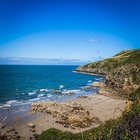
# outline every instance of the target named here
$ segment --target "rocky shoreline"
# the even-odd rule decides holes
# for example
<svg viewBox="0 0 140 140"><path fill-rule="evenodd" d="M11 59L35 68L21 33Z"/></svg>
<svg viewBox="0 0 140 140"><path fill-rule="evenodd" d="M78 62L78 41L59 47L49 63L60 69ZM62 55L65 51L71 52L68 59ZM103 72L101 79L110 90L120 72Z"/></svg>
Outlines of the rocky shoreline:
<svg viewBox="0 0 140 140"><path fill-rule="evenodd" d="M69 127L73 129L75 129L75 127L84 128L89 127L94 124L99 124L100 122L99 118L95 117L90 114L90 111L86 110L82 105L72 101L68 102L70 103L64 102L60 103L62 102L50 101L45 101L41 102L35 102L31 104L31 113L34 114L38 112L49 114L53 116L53 118L57 118L58 120L55 122L62 125L65 127ZM94 83L90 86L95 87L102 88L106 86L104 82L92 82ZM76 98L80 98L84 99L89 97L87 96L80 96ZM99 91L98 93L100 93Z"/></svg>
<svg viewBox="0 0 140 140"><path fill-rule="evenodd" d="M54 117L58 118L59 120L56 121L56 123L61 124L65 127L70 127L74 129L75 127L86 128L84 127L89 127L94 123L96 124L100 122L101 121L97 118L90 115L90 112L85 109L82 105L75 102L71 102L67 103L66 102L62 103L54 101L47 101L43 102L40 102L32 103L31 108L31 112L34 113L39 112L43 112L49 114L50 114Z"/></svg>
<svg viewBox="0 0 140 140"><path fill-rule="evenodd" d="M31 112L36 114L34 115L40 114L40 115L32 120L28 121L23 121L19 118L13 122L13 125L3 124L0 128L0 134L9 138L13 138L21 140L36 140L39 134L41 134L43 130L44 131L50 128L54 128L59 129L64 131L68 131L74 133L81 133L81 131L85 131L98 126L105 121L110 119L114 119L120 116L125 108L126 106L126 100L114 99L111 98L100 94L92 94L94 95L86 96L81 96L72 100L64 102L47 101L45 102L33 103L31 107Z"/></svg>

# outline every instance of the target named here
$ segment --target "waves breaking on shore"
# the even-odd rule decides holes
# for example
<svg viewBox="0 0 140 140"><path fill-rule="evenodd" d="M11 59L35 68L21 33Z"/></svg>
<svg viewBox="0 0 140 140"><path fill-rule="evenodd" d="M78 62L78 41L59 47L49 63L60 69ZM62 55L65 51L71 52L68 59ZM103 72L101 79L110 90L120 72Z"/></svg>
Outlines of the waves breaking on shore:
<svg viewBox="0 0 140 140"><path fill-rule="evenodd" d="M47 100L49 101L54 100L60 102L64 102L64 101L73 99L83 95L89 95L97 92L98 88L93 87L92 84L93 82L102 80L104 76L88 75L72 72L78 67L76 66L1 66L0 73L1 80L0 91L0 121L1 121L7 116L6 120L15 116L21 116L21 113L24 117L29 110L31 106L31 103L35 102L39 102Z"/></svg>
<svg viewBox="0 0 140 140"><path fill-rule="evenodd" d="M34 90L27 93L22 93L23 96L26 97L24 96L29 96L27 100L10 100L2 104L0 104L0 109L4 109L8 108L7 109L13 106L16 106L26 104L31 104L33 102L37 101L50 100L54 100L62 102L63 101L78 97L79 96L83 95L87 95L95 93L97 90L98 92L98 88L92 87L92 80L89 80L87 83L87 85L79 87L80 88L74 89L69 89L71 90L65 89L64 85L60 85L58 89L57 90L53 89L47 89L43 88L45 89ZM101 80L101 78L96 79L99 80Z"/></svg>

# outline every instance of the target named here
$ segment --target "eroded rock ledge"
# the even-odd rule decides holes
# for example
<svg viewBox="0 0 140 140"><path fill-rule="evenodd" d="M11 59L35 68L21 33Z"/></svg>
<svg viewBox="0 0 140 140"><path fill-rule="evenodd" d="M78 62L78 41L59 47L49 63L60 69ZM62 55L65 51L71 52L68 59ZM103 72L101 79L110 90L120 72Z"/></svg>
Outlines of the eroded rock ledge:
<svg viewBox="0 0 140 140"><path fill-rule="evenodd" d="M94 117L90 115L90 112L84 109L81 105L74 102L64 103L66 102L62 103L54 101L43 101L45 102L40 102L32 103L31 107L31 111L32 113L41 112L47 113L53 115L53 117L57 117L58 119L59 120L55 122L64 125L64 127L79 127L84 128L88 127L92 124L96 124L100 123L100 121L99 119Z"/></svg>

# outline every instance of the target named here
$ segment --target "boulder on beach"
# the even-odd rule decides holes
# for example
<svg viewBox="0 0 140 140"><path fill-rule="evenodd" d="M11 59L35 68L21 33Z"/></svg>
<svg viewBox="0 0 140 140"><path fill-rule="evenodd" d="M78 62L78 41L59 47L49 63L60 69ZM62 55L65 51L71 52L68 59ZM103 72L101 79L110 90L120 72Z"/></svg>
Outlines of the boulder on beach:
<svg viewBox="0 0 140 140"><path fill-rule="evenodd" d="M32 123L27 123L28 126L32 128L34 128L36 126Z"/></svg>

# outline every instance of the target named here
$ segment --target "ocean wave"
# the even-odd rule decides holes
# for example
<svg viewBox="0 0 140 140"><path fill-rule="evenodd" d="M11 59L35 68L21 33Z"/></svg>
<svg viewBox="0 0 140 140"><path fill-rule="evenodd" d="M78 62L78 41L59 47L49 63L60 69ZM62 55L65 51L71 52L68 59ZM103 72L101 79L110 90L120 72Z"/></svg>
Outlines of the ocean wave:
<svg viewBox="0 0 140 140"><path fill-rule="evenodd" d="M53 96L54 95L48 94L47 95L48 99L49 98Z"/></svg>
<svg viewBox="0 0 140 140"><path fill-rule="evenodd" d="M68 89L64 89L63 92L66 92L67 90Z"/></svg>
<svg viewBox="0 0 140 140"><path fill-rule="evenodd" d="M38 91L42 92L46 91L47 93L48 89L41 89Z"/></svg>
<svg viewBox="0 0 140 140"><path fill-rule="evenodd" d="M81 89L87 91L85 90L89 90L93 88L89 85L87 86L81 87Z"/></svg>
<svg viewBox="0 0 140 140"><path fill-rule="evenodd" d="M12 100L5 102L8 104L12 104L17 102L17 100Z"/></svg>
<svg viewBox="0 0 140 140"><path fill-rule="evenodd" d="M61 96L57 97L59 98L63 97Z"/></svg>
<svg viewBox="0 0 140 140"><path fill-rule="evenodd" d="M59 88L60 89L64 88L64 85L60 85Z"/></svg>
<svg viewBox="0 0 140 140"><path fill-rule="evenodd" d="M37 98L30 99L27 101L31 102L40 100L42 98L37 97Z"/></svg>
<svg viewBox="0 0 140 140"><path fill-rule="evenodd" d="M29 92L28 95L30 96L36 94L36 92Z"/></svg>
<svg viewBox="0 0 140 140"><path fill-rule="evenodd" d="M86 86L91 86L93 84L91 83L87 83Z"/></svg>
<svg viewBox="0 0 140 140"><path fill-rule="evenodd" d="M15 105L19 102L16 100L10 100L8 101L4 104L1 105L0 108L9 108L14 104Z"/></svg>
<svg viewBox="0 0 140 140"><path fill-rule="evenodd" d="M0 109L5 108L10 108L12 106L9 104L4 104L0 106Z"/></svg>
<svg viewBox="0 0 140 140"><path fill-rule="evenodd" d="M88 83L91 83L92 81L93 80L89 80Z"/></svg>
<svg viewBox="0 0 140 140"><path fill-rule="evenodd" d="M77 89L67 89L65 88L64 90L64 85L60 85L58 90L60 90L61 94L60 96L59 96L55 94L54 93L55 90L53 89L45 89L45 88L43 89L33 90L29 92L25 92L20 94L24 95L23 99L17 100L10 100L6 102L5 103L0 105L0 108L4 108L7 109L12 107L10 106L14 106L21 105L30 104L35 101L40 101L45 100L56 99L67 98L69 98L65 96L67 95L74 96L78 95L87 94L84 92L90 92L91 89L92 91L92 87L89 85L85 85L87 86L80 87ZM93 81L89 80L88 83L89 84Z"/></svg>
<svg viewBox="0 0 140 140"><path fill-rule="evenodd" d="M43 97L45 95L43 94L38 94L37 98L38 97Z"/></svg>
<svg viewBox="0 0 140 140"><path fill-rule="evenodd" d="M66 90L62 92L62 94L75 93L77 93L81 91L79 90L74 89L72 90Z"/></svg>
<svg viewBox="0 0 140 140"><path fill-rule="evenodd" d="M95 78L95 80L100 81L104 78Z"/></svg>

